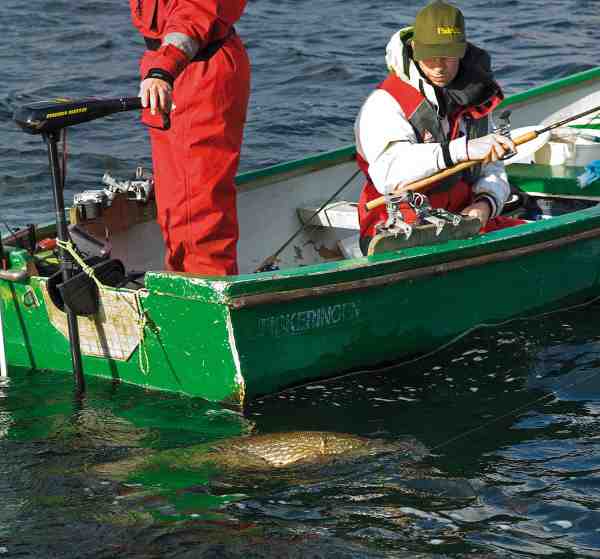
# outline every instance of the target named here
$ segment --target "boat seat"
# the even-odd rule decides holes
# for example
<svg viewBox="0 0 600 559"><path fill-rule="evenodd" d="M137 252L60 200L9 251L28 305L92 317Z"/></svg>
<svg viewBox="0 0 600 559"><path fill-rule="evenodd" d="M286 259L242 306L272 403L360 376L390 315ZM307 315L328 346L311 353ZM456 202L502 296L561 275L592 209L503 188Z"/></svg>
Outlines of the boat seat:
<svg viewBox="0 0 600 559"><path fill-rule="evenodd" d="M358 206L357 202L337 201L329 204L315 216L311 218L319 208L321 204L308 207L298 208L298 217L304 225L310 220L311 225L323 227L355 230L359 231Z"/></svg>
<svg viewBox="0 0 600 559"><path fill-rule="evenodd" d="M346 201L336 201L330 203L317 214L315 214L322 204L300 208L297 210L300 221L304 224L310 223L310 227L322 227L322 231L336 229L336 232L332 232L335 239L335 245L343 257L347 259L363 257L359 244L359 232L358 203Z"/></svg>

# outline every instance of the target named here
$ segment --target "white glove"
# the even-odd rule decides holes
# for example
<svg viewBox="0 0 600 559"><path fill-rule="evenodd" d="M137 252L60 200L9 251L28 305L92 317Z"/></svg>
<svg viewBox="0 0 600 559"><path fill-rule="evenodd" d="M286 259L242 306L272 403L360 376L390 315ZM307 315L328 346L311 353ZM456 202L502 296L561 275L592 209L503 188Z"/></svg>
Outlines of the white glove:
<svg viewBox="0 0 600 559"><path fill-rule="evenodd" d="M497 161L502 158L505 154L516 150L515 145L511 138L498 134L493 133L482 137L467 141L467 155L469 160L478 159L485 159L487 163Z"/></svg>

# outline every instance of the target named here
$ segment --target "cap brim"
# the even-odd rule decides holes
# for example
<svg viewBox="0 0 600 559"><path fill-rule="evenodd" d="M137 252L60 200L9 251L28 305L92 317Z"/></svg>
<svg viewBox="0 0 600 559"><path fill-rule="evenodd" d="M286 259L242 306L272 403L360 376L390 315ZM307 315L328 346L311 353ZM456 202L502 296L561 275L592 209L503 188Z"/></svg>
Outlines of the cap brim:
<svg viewBox="0 0 600 559"><path fill-rule="evenodd" d="M413 59L418 61L430 58L446 57L457 58L463 58L467 48L467 43L456 43L441 45L430 45L417 42L413 40Z"/></svg>

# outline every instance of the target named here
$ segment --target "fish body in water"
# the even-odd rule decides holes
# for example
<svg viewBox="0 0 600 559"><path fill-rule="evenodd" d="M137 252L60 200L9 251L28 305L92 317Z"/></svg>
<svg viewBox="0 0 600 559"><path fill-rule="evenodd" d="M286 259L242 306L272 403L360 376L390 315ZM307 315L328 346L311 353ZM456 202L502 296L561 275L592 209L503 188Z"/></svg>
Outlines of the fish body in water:
<svg viewBox="0 0 600 559"><path fill-rule="evenodd" d="M214 451L233 457L247 456L259 461L263 461L267 467L278 468L290 466L295 464L325 461L341 455L348 456L360 456L392 449L392 444L378 439L371 439L344 433L300 431L242 437L221 443L214 446Z"/></svg>
<svg viewBox="0 0 600 559"><path fill-rule="evenodd" d="M409 445L397 442L374 439L343 433L315 431L296 431L239 437L211 443L169 450L153 454L135 456L118 462L106 464L96 467L97 473L109 475L111 477L122 477L137 469L163 466L185 468L197 468L212 464L220 469L264 471L302 465L322 464L339 459L348 460L388 452L423 453L423 449L413 442Z"/></svg>

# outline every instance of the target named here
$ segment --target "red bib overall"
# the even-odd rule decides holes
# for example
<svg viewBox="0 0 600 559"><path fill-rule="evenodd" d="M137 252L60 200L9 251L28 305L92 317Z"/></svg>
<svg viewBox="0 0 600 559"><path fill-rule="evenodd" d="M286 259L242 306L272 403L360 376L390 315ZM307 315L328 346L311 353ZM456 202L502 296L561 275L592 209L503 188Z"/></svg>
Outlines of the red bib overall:
<svg viewBox="0 0 600 559"><path fill-rule="evenodd" d="M237 273L237 243L239 236L234 178L237 172L250 88L250 66L245 48L232 26L240 17L246 4L244 0L129 0L133 23L145 38L148 45L155 44L158 50L146 50L141 62L141 78L145 78L150 69L167 71L174 79L173 100L175 107L171 114L170 130L150 129L158 218L166 246L166 268L170 270L212 275L229 275ZM199 48L191 61L185 47L191 41ZM169 44L163 44L167 37L175 39ZM184 48L178 48L180 38Z"/></svg>

